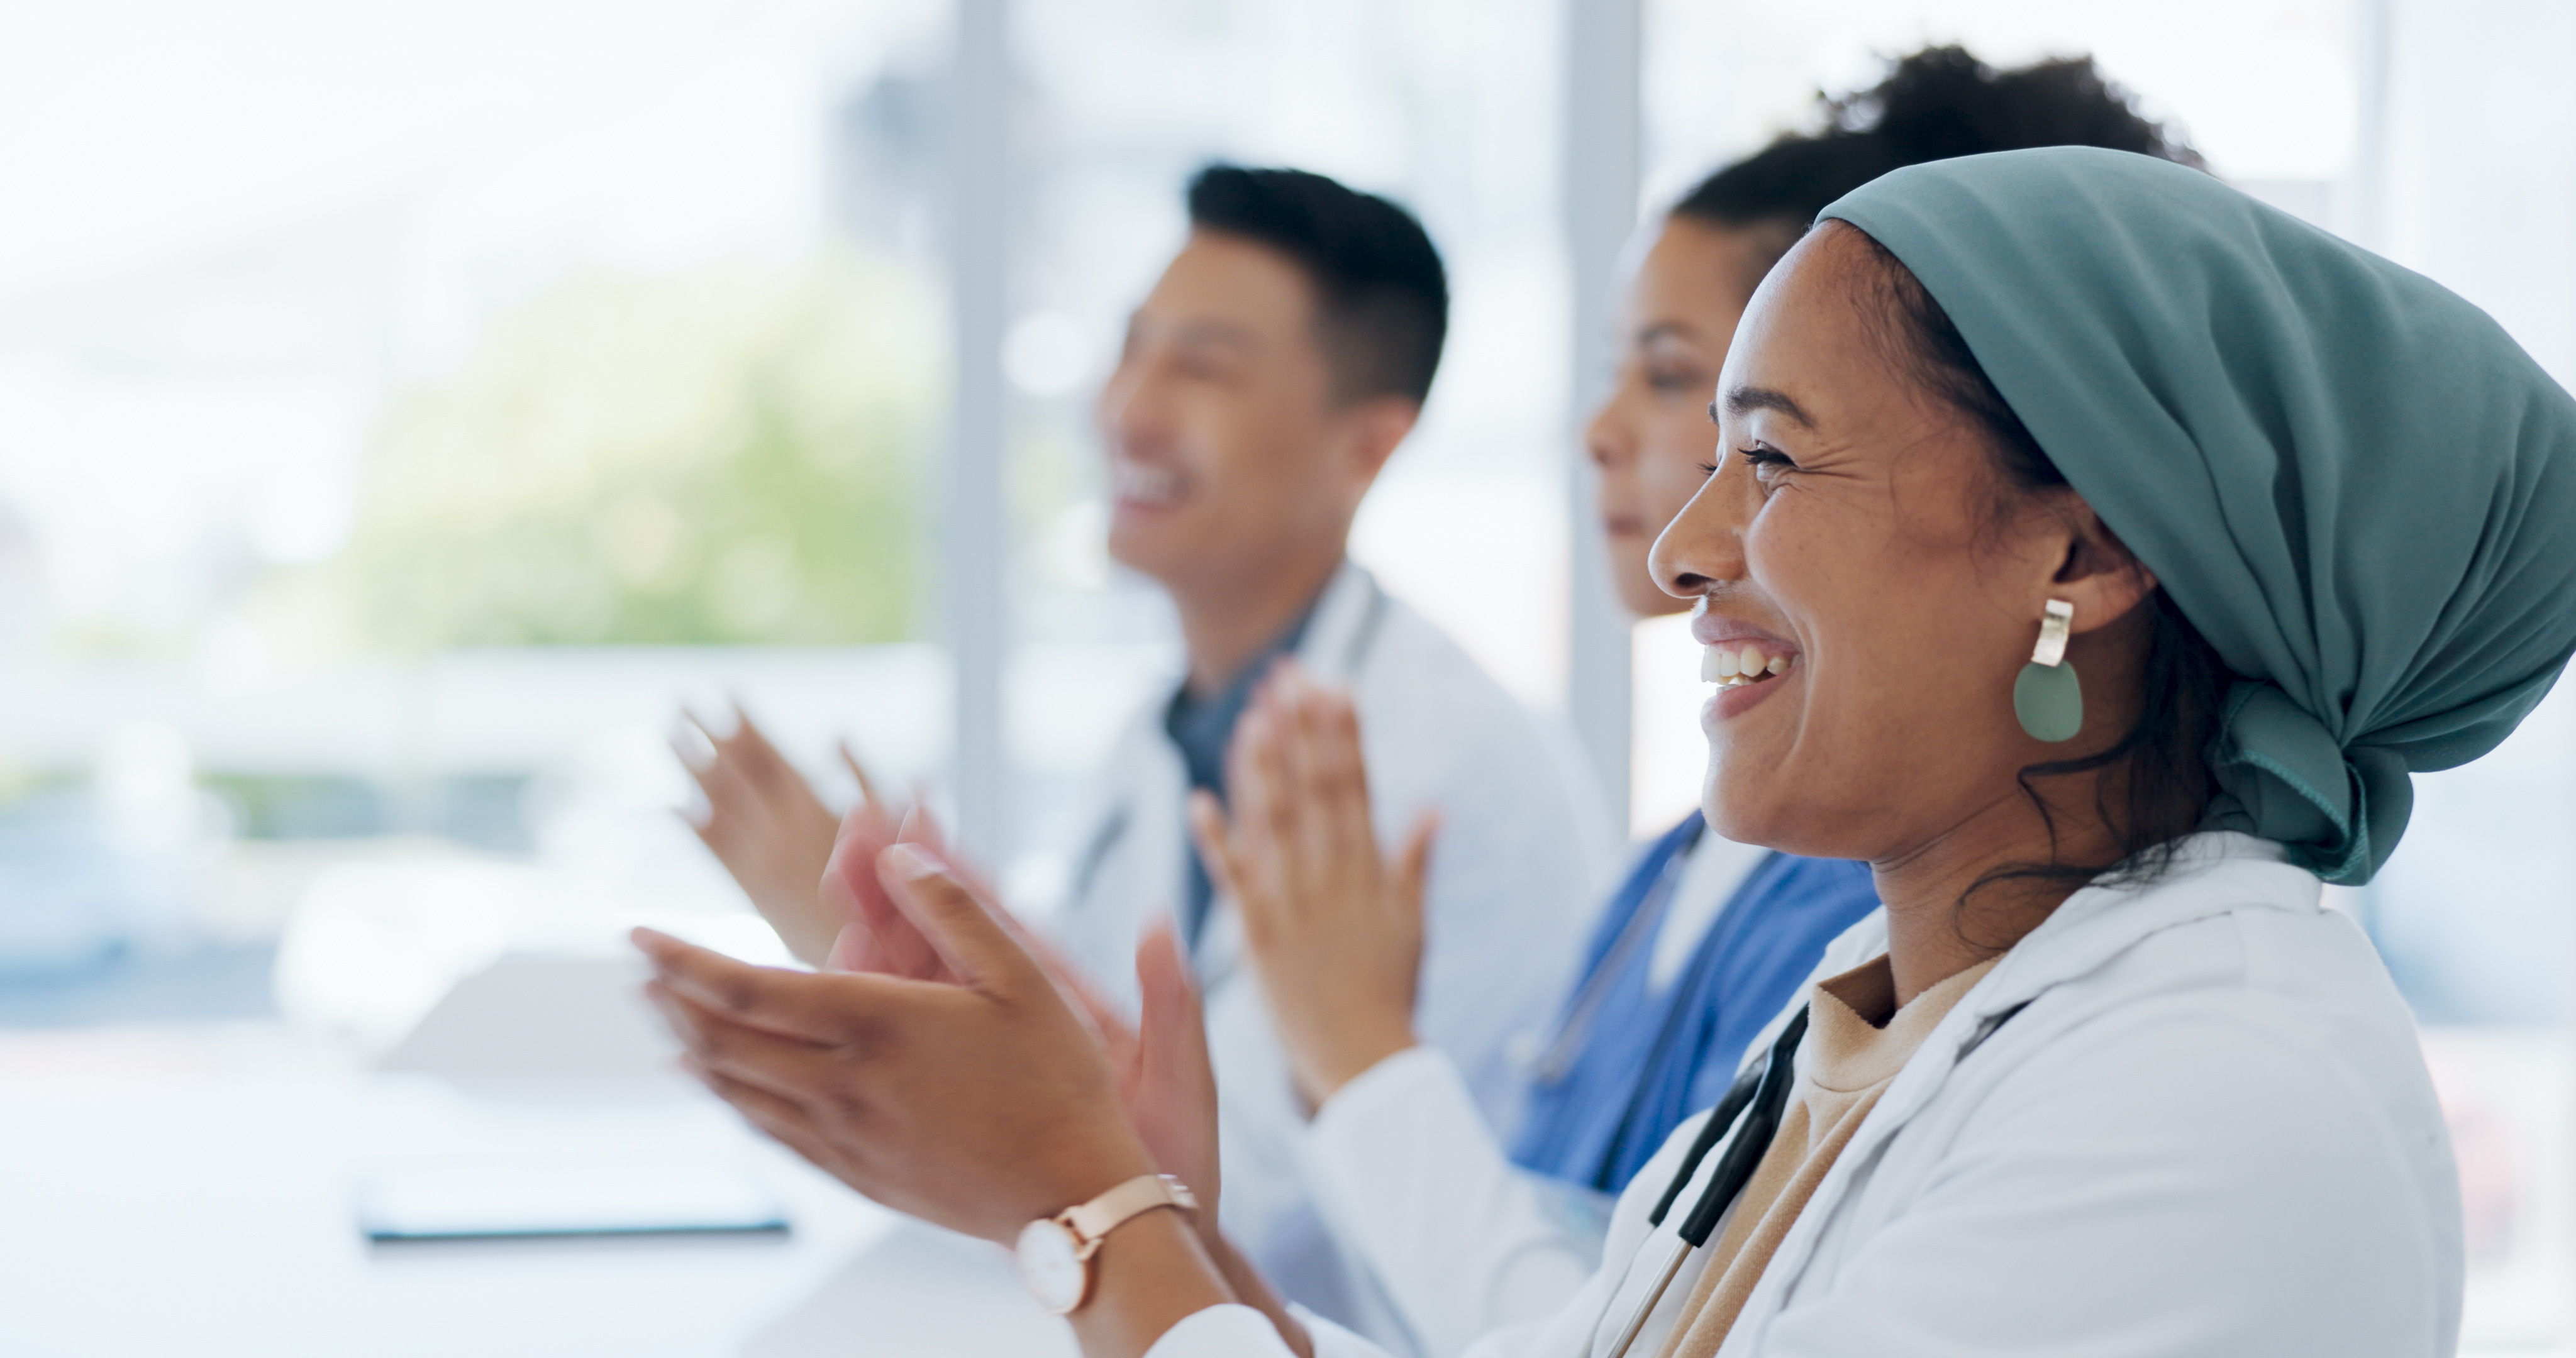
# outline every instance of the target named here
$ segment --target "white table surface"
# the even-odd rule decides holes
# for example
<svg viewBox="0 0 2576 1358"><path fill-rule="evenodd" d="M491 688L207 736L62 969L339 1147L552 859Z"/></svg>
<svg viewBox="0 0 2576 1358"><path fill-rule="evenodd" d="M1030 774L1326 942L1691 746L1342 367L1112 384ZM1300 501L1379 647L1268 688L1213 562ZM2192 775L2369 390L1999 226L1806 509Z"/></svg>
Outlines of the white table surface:
<svg viewBox="0 0 2576 1358"><path fill-rule="evenodd" d="M748 1131L721 1104L689 1096L545 1103L476 1101L431 1078L368 1073L342 1052L278 1026L0 1033L0 1353L16 1358L104 1355L539 1355L702 1356L1071 1354L1070 1334L1026 1297L995 1248L898 1220ZM735 1156L787 1204L794 1230L781 1236L369 1245L355 1226L354 1188L372 1162L408 1156L580 1149Z"/></svg>

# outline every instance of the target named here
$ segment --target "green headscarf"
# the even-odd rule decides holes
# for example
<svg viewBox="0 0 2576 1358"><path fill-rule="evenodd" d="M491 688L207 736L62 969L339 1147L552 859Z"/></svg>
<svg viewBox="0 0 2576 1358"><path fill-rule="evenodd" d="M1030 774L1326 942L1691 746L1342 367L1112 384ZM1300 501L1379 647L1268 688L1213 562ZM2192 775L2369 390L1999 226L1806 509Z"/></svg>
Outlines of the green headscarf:
<svg viewBox="0 0 2576 1358"><path fill-rule="evenodd" d="M1948 160L1894 171L1826 208L1892 251L1944 308L1997 388L2073 487L2151 570L2236 675L2210 755L2222 793L2207 823L2283 842L2296 860L2330 882L2365 883L2393 851L2411 812L2410 771L2453 768L2493 749L2547 693L2576 644L2576 403L2482 311L2437 285L2192 170L2148 157L2089 148L2045 148Z"/></svg>

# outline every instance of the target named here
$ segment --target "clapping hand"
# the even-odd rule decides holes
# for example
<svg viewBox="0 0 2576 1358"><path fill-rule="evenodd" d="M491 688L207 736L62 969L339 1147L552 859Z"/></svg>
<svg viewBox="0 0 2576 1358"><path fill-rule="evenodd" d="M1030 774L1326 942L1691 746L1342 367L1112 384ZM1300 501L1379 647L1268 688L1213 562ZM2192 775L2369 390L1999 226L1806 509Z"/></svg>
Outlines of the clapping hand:
<svg viewBox="0 0 2576 1358"><path fill-rule="evenodd" d="M893 844L905 810L880 798L866 771L844 742L838 754L857 781L862 797L847 817L838 819L738 704L731 733L722 734L694 713L683 714L696 738L683 731L672 744L704 797L704 814L690 816L690 824L796 956L810 965L821 965L847 918L839 905L818 898L817 885L838 841L861 835L878 850Z"/></svg>
<svg viewBox="0 0 2576 1358"><path fill-rule="evenodd" d="M1214 1302L1239 1298L1264 1309L1297 1352L1311 1353L1308 1336L1216 1229L1215 1088L1196 996L1168 929L1149 936L1138 954L1145 1013L1141 1031L1110 1040L1061 972L1040 959L1009 915L926 846L905 842L876 857L877 894L893 910L866 945L843 941L834 952L874 956L918 972L805 973L754 967L645 929L634 936L657 972L647 991L684 1043L688 1068L756 1125L861 1193L912 1215L999 1243L1027 1225L1154 1167L1192 1184L1203 1202L1197 1229L1179 1238L1164 1220L1125 1227L1097 1301L1074 1318L1086 1353L1137 1354L1180 1317ZM1151 1148L1140 1122L1160 1119L1163 1148ZM856 869L845 844L834 874Z"/></svg>
<svg viewBox="0 0 2576 1358"><path fill-rule="evenodd" d="M1412 1025L1424 944L1423 889L1437 815L1420 816L1397 853L1386 855L1378 845L1356 713L1348 697L1319 686L1292 662L1283 662L1262 686L1237 728L1226 765L1232 816L1205 790L1193 794L1191 816L1200 851L1219 890L1234 901L1242 919L1247 945L1300 1092L1315 1107L1380 1060L1418 1044Z"/></svg>
<svg viewBox="0 0 2576 1358"><path fill-rule="evenodd" d="M635 935L657 972L647 991L683 1041L690 1069L758 1126L865 1195L927 1220L994 1241L1008 1241L1025 1225L1153 1168L1150 1155L1123 1113L1116 1070L1090 1029L993 908L926 849L902 844L883 854L883 885L918 937L931 945L948 979L928 980L882 973L805 973L750 966L645 929Z"/></svg>
<svg viewBox="0 0 2576 1358"><path fill-rule="evenodd" d="M1131 1026L1061 952L1002 908L987 913L1039 967L1096 1038L1117 1078L1122 1103L1161 1171L1180 1178L1198 1194L1211 1229L1220 1192L1215 1125L1215 1089L1207 1058L1199 997L1169 926L1157 926L1140 943L1136 959L1142 1006L1141 1022ZM864 807L852 811L821 882L821 899L845 924L829 950L825 969L957 984L964 981L951 960L889 889L879 865L887 845ZM924 847L978 900L995 901L999 896L950 849L930 813L916 808L895 832L895 841Z"/></svg>

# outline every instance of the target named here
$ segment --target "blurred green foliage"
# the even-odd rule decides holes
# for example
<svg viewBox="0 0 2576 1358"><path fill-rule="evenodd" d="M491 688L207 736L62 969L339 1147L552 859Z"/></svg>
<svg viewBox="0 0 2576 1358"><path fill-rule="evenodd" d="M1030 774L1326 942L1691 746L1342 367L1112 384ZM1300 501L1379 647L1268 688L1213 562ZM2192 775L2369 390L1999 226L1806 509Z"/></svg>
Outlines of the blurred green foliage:
<svg viewBox="0 0 2576 1358"><path fill-rule="evenodd" d="M355 640L403 650L476 645L719 644L849 644L902 639L914 632L921 445L935 427L939 313L922 284L890 267L839 257L794 272L721 271L679 278L591 280L561 287L502 324L455 377L402 398L385 430L349 549L330 570Z"/></svg>

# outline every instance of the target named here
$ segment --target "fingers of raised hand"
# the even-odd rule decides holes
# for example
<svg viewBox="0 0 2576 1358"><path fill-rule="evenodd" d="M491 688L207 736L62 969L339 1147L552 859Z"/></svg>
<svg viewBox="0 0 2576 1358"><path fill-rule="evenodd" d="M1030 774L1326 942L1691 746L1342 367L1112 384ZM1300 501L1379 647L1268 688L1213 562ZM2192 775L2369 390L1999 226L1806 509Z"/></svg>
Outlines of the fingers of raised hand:
<svg viewBox="0 0 2576 1358"><path fill-rule="evenodd" d="M816 1128L811 1117L801 1105L767 1090L706 1067L693 1056L683 1054L681 1061L683 1068L762 1131L818 1166L832 1170L838 1151Z"/></svg>
<svg viewBox="0 0 2576 1358"><path fill-rule="evenodd" d="M1243 819L1265 812L1268 790L1261 782L1259 743L1267 712L1267 685L1256 687L1253 697L1237 721L1225 750L1225 782L1228 803L1235 818Z"/></svg>
<svg viewBox="0 0 2576 1358"><path fill-rule="evenodd" d="M1343 784L1358 776L1355 725L1349 721L1348 701L1297 669L1283 675L1293 729L1293 741L1313 790L1344 796L1348 790ZM1342 749L1345 736L1353 749Z"/></svg>
<svg viewBox="0 0 2576 1358"><path fill-rule="evenodd" d="M674 745L681 749L683 761L696 771L735 761L733 754L734 742L740 733L738 707L735 722L730 723L703 715L693 707L683 706L680 713L682 725L674 734Z"/></svg>
<svg viewBox="0 0 2576 1358"><path fill-rule="evenodd" d="M801 1106L825 1097L839 1085L845 1061L855 1048L832 1049L737 1022L658 981L647 984L646 993L680 1039L695 1067L769 1092L777 1098Z"/></svg>
<svg viewBox="0 0 2576 1358"><path fill-rule="evenodd" d="M1348 852L1342 825L1348 814L1346 804L1349 794L1326 738L1318 689L1294 671L1288 677L1289 707L1284 723L1283 764L1298 807L1294 833L1304 867L1318 889L1343 877L1345 866L1340 859Z"/></svg>
<svg viewBox="0 0 2576 1358"><path fill-rule="evenodd" d="M862 804L847 815L822 879L821 900L836 917L864 932L864 945L847 956L854 969L927 980L952 979L936 951L887 893L877 869L877 858L892 841L893 829L870 805Z"/></svg>
<svg viewBox="0 0 2576 1358"><path fill-rule="evenodd" d="M684 713L685 722L669 732L669 745L706 801L709 824L724 820L742 807L740 771L725 758L722 745L706 732L703 721L693 713Z"/></svg>
<svg viewBox="0 0 2576 1358"><path fill-rule="evenodd" d="M855 1099L843 1099L821 1106L786 1096L707 1065L686 1052L679 1059L683 1069L729 1105L755 1127L820 1168L864 1192L872 1186L864 1141L852 1135L848 1123L865 1115Z"/></svg>
<svg viewBox="0 0 2576 1358"><path fill-rule="evenodd" d="M1245 902L1245 875L1240 864L1234 835L1222 806L1210 791L1195 788L1190 794L1187 813L1201 862L1208 872L1217 895L1236 901L1246 909L1259 908L1262 902Z"/></svg>
<svg viewBox="0 0 2576 1358"><path fill-rule="evenodd" d="M1143 1007L1128 1106L1130 1113L1162 1172L1175 1174L1200 1193L1202 1212L1213 1209L1219 1188L1216 1143L1216 1095L1199 994L1173 931L1166 923L1149 931L1138 948L1136 964Z"/></svg>
<svg viewBox="0 0 2576 1358"><path fill-rule="evenodd" d="M1188 813L1199 856L1218 898L1232 902L1244 928L1247 945L1257 956L1269 952L1288 921L1287 913L1295 904L1286 889L1293 884L1281 873L1275 838L1259 825L1238 833L1229 824L1224 810L1213 794L1203 789L1191 793Z"/></svg>
<svg viewBox="0 0 2576 1358"><path fill-rule="evenodd" d="M818 820L828 824L828 814L800 776L744 716L733 735L716 735L701 717L687 713L690 729L674 733L672 744L696 784L705 804L705 815L690 818L701 836L721 857L748 849L756 858L751 867L775 853L782 828L800 836L813 833L808 823Z"/></svg>
<svg viewBox="0 0 2576 1358"><path fill-rule="evenodd" d="M733 706L735 729L731 736L717 742L726 760L736 766L746 781L769 796L791 796L800 791L812 797L802 778L737 701Z"/></svg>
<svg viewBox="0 0 2576 1358"><path fill-rule="evenodd" d="M1362 819L1367 817L1371 801L1363 742L1355 705L1345 692L1319 692L1316 701L1315 735L1334 788L1355 805Z"/></svg>
<svg viewBox="0 0 2576 1358"><path fill-rule="evenodd" d="M1300 673L1288 676L1290 711L1288 744L1301 810L1296 825L1307 889L1323 904L1336 904L1374 892L1379 876L1379 858L1357 725L1346 696L1325 688Z"/></svg>
<svg viewBox="0 0 2576 1358"><path fill-rule="evenodd" d="M1205 1051L1202 998L1174 930L1168 921L1159 921L1145 932L1137 950L1136 965L1141 1003L1139 1034L1148 1035L1159 1049Z"/></svg>
<svg viewBox="0 0 2576 1358"><path fill-rule="evenodd" d="M944 860L950 855L946 832L938 818L925 802L917 801L904 808L896 836L897 841L922 845Z"/></svg>
<svg viewBox="0 0 2576 1358"><path fill-rule="evenodd" d="M1353 826L1365 828L1370 824L1370 797L1364 756L1355 709L1347 696L1308 681L1300 686L1298 716L1298 738L1306 763L1308 784L1320 807L1329 811L1336 834L1347 835Z"/></svg>
<svg viewBox="0 0 2576 1358"><path fill-rule="evenodd" d="M920 845L899 843L879 855L879 877L896 903L947 966L961 980L1004 998L1023 999L1052 988L1041 967L997 917L998 910L970 890L939 856Z"/></svg>
<svg viewBox="0 0 2576 1358"><path fill-rule="evenodd" d="M1437 809L1426 809L1416 819L1392 867L1392 875L1397 908L1409 911L1418 918L1423 907L1429 859L1444 821Z"/></svg>
<svg viewBox="0 0 2576 1358"><path fill-rule="evenodd" d="M1246 856L1257 873L1293 881L1297 873L1307 807L1306 790L1300 785L1294 745L1293 714L1282 695L1248 716L1248 728L1240 735L1245 765L1242 789L1236 793L1236 823L1250 833Z"/></svg>
<svg viewBox="0 0 2576 1358"><path fill-rule="evenodd" d="M997 901L1002 897L989 878L973 860L951 846L946 832L936 815L924 801L916 800L904 813L896 837L897 842L917 843L929 848L945 865L950 874L973 894L988 901ZM1006 916L1000 916L1008 927L1014 923Z"/></svg>
<svg viewBox="0 0 2576 1358"><path fill-rule="evenodd" d="M695 778L717 762L720 751L704 720L684 706L666 733L666 740L686 771Z"/></svg>
<svg viewBox="0 0 2576 1358"><path fill-rule="evenodd" d="M840 1045L863 1039L873 1017L866 992L850 989L852 978L824 976L750 965L653 930L638 928L631 936L653 966L659 984L702 1010L735 1023L815 1044Z"/></svg>

